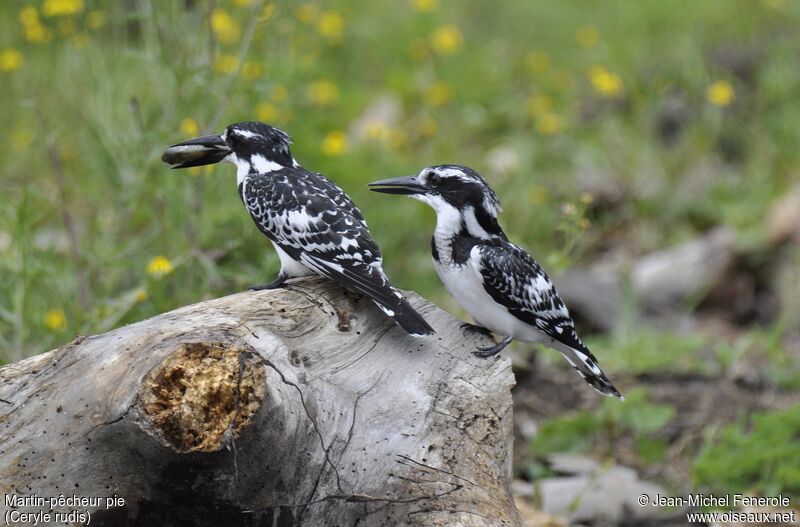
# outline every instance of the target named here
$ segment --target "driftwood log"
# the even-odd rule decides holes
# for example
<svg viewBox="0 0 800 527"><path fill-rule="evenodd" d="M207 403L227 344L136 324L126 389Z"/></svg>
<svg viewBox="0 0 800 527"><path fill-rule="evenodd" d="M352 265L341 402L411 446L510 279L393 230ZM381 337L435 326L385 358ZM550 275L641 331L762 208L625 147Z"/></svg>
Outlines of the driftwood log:
<svg viewBox="0 0 800 527"><path fill-rule="evenodd" d="M509 488L512 435L511 364L504 355L486 361L471 355L476 346L491 344L488 338L413 294L412 303L438 331L433 338L409 338L366 299L355 297L321 279L300 279L280 290L242 293L185 307L102 335L77 339L65 347L0 368L0 481L3 519L22 524L34 523L22 513L50 513L38 525L54 523L55 514L71 514L72 524L109 525L257 525L262 526L521 525Z"/></svg>

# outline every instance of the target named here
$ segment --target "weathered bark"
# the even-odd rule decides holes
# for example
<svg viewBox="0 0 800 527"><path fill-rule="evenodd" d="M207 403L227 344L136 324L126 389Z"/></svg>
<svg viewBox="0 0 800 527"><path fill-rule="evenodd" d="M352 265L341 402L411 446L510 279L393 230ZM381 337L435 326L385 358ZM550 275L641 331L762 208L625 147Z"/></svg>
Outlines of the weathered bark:
<svg viewBox="0 0 800 527"><path fill-rule="evenodd" d="M186 307L101 335L78 339L66 347L0 368L0 487L3 493L17 496L122 497L124 507L82 506L17 505L18 511L89 511L92 525L348 525L520 525L509 488L513 374L506 356L483 360L471 355L476 346L490 344L489 339L415 295L412 302L438 332L433 338L409 338L367 300L353 297L327 281L308 279L291 282L285 290L242 293ZM4 500L3 515L11 508Z"/></svg>

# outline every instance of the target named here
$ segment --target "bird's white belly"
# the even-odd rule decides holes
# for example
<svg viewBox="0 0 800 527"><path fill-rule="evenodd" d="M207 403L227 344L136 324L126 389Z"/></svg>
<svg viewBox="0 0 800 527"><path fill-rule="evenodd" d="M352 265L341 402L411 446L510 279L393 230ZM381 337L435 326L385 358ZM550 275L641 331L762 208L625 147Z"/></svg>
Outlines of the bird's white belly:
<svg viewBox="0 0 800 527"><path fill-rule="evenodd" d="M541 339L541 333L534 328L522 322L510 314L506 308L496 302L484 289L481 275L469 261L464 266L443 266L434 261L435 268L446 288L464 310L480 325L499 335L508 336L529 342L534 342Z"/></svg>
<svg viewBox="0 0 800 527"><path fill-rule="evenodd" d="M290 256L279 246L274 241L272 243L278 255L281 266L281 272L289 277L299 277L314 274L310 269L296 260L295 260Z"/></svg>

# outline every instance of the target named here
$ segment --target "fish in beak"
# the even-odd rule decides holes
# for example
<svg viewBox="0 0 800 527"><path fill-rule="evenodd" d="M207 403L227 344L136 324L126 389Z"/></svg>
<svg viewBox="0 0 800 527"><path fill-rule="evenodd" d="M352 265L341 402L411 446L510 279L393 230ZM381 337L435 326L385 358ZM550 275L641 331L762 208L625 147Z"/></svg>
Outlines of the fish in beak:
<svg viewBox="0 0 800 527"><path fill-rule="evenodd" d="M224 138L220 135L209 135L189 140L173 145L166 149L161 158L164 162L170 165L173 169L194 167L218 163L230 154L231 150Z"/></svg>

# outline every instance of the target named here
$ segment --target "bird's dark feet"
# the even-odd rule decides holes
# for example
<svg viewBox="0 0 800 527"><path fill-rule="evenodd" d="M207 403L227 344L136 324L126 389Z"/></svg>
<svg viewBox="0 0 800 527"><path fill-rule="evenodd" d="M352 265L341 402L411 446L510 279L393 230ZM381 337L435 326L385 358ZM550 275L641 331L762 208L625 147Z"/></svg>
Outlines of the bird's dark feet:
<svg viewBox="0 0 800 527"><path fill-rule="evenodd" d="M501 352L512 340L512 336L507 336L499 343L493 346L482 348L478 347L478 351L473 352L474 355L481 358L488 358L497 354Z"/></svg>
<svg viewBox="0 0 800 527"><path fill-rule="evenodd" d="M492 335L491 331L484 327L473 324L467 322L463 322L460 327L465 333L470 332L476 332L483 335L490 336Z"/></svg>
<svg viewBox="0 0 800 527"><path fill-rule="evenodd" d="M265 284L253 286L247 290L255 291L275 289L282 287L288 278L289 277L280 273L277 278L271 282Z"/></svg>

